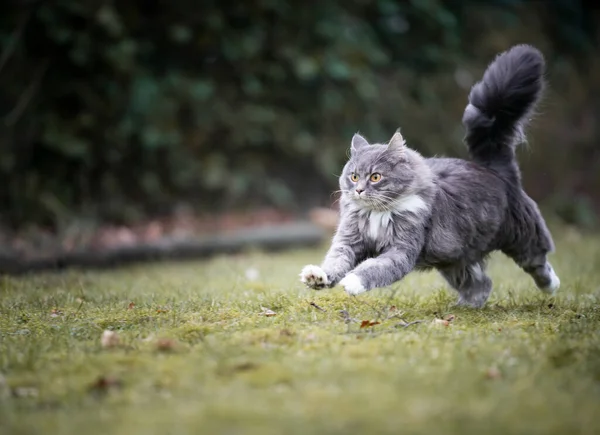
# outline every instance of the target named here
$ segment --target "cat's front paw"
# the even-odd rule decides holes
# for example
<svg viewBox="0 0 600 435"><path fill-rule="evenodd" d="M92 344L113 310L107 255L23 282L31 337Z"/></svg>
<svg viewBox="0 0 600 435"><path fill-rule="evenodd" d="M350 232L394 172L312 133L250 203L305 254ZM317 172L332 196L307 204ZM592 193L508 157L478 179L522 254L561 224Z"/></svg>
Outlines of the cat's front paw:
<svg viewBox="0 0 600 435"><path fill-rule="evenodd" d="M329 283L327 275L319 266L313 265L306 265L302 270L300 274L300 280L310 288L313 289L322 289L326 287Z"/></svg>
<svg viewBox="0 0 600 435"><path fill-rule="evenodd" d="M359 276L354 273L350 273L341 280L339 284L343 287L347 294L352 295L357 295L362 293L366 291L366 289L363 284Z"/></svg>

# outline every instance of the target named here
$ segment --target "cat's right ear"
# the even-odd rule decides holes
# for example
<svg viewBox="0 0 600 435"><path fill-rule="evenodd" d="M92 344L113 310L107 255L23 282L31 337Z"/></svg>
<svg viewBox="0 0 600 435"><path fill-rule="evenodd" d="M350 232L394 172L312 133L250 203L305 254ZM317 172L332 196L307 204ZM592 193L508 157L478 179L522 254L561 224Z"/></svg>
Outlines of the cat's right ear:
<svg viewBox="0 0 600 435"><path fill-rule="evenodd" d="M352 138L351 145L351 152L354 153L360 151L361 149L369 146L368 142L364 137L357 133L355 133Z"/></svg>

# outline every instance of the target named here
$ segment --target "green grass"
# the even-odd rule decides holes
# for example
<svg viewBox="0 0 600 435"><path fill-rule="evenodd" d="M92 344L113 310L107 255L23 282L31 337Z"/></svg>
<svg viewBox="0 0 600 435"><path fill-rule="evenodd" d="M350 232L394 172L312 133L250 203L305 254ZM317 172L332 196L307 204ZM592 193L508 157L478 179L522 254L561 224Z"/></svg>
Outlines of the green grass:
<svg viewBox="0 0 600 435"><path fill-rule="evenodd" d="M349 299L340 288L316 293L303 288L296 278L303 264L320 261L325 248L272 255L257 253L193 263L147 265L111 272L72 272L24 278L2 278L0 289L0 370L13 393L0 401L0 434L178 434L223 433L234 434L325 433L600 434L600 239L566 231L557 237L557 254L551 258L564 285L555 299L545 296L533 286L532 280L504 257L494 256L490 270L496 286L489 304L481 311L453 307L455 296L435 273L412 274L396 286ZM118 331L122 346L103 349L99 338L106 329ZM381 324L360 330L360 323L345 324L338 312L344 309L356 320L381 320ZM94 388L100 376L113 377L119 385ZM433 318L456 315L450 326L434 325ZM261 275L255 282L245 278L246 269L255 267ZM404 328L395 326L403 321L425 320ZM164 338L172 340L160 351L156 342ZM262 316L262 307L275 311L275 317ZM310 301L327 310L318 311Z"/></svg>

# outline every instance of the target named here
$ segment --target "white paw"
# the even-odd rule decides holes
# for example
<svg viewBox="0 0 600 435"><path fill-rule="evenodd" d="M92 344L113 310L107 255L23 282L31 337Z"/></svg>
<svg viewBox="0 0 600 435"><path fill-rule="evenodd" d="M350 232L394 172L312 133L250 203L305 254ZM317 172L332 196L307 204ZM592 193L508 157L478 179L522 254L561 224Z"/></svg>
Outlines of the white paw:
<svg viewBox="0 0 600 435"><path fill-rule="evenodd" d="M365 287L363 286L361 281L359 277L354 273L350 273L341 280L339 284L344 287L344 290L350 295L357 295L362 293L366 291Z"/></svg>
<svg viewBox="0 0 600 435"><path fill-rule="evenodd" d="M556 274L553 269L550 269L550 284L543 289L545 291L549 293L553 294L559 289L560 285L560 280L558 276Z"/></svg>
<svg viewBox="0 0 600 435"><path fill-rule="evenodd" d="M310 288L315 289L321 289L328 285L329 281L327 275L319 266L313 265L306 265L302 270L300 274L300 280Z"/></svg>

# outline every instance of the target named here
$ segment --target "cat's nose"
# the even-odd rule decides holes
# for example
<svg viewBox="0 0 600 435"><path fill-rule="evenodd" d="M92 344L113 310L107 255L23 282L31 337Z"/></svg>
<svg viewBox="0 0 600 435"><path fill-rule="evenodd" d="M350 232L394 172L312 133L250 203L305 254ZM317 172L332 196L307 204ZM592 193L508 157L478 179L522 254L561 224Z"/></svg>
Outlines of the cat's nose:
<svg viewBox="0 0 600 435"><path fill-rule="evenodd" d="M358 193L359 195L363 192L364 192L365 189L360 188L356 188L357 195Z"/></svg>

